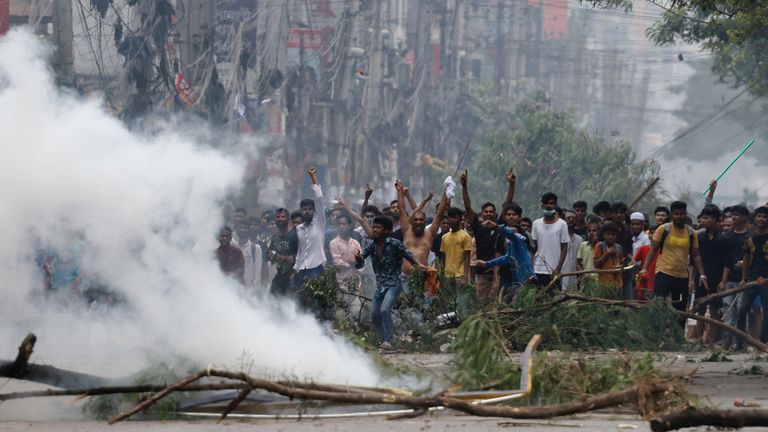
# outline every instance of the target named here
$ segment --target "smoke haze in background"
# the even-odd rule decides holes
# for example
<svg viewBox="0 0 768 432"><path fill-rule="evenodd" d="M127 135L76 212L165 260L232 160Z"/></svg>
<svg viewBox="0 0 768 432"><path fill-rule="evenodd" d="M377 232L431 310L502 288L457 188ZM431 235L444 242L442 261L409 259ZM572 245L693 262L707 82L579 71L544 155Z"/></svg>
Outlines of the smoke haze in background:
<svg viewBox="0 0 768 432"><path fill-rule="evenodd" d="M150 362L187 359L199 367L213 364L239 370L243 358L252 361L254 374L264 370L276 376L288 375L336 383L374 384L379 378L368 357L341 338L331 336L310 316L296 312L292 304L283 304L270 300L246 299L239 295L237 283L222 276L213 257L218 229L223 221L218 203L240 185L244 167L235 159L190 141L170 131L148 138L133 134L95 102L60 93L53 83L47 64L49 49L26 31L13 31L0 40L0 184L0 224L3 234L0 246L0 358L12 358L26 331L37 333L38 341L33 361L115 376L130 374ZM44 245L60 251L71 247L79 236L84 241L83 272L99 279L126 298L128 307L102 314L48 300L39 295L43 284L34 260L37 249Z"/></svg>

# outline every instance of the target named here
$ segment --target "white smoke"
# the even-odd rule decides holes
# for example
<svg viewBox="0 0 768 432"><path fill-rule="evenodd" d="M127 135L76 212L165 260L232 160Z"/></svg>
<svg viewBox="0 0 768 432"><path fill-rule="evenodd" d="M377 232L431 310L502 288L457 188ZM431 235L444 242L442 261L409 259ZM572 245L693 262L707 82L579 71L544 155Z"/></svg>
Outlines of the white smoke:
<svg viewBox="0 0 768 432"><path fill-rule="evenodd" d="M133 134L96 102L60 92L54 85L47 64L48 48L26 31L13 31L0 40L0 229L0 358L11 358L27 330L39 336L34 360L94 373L127 374L153 360L188 359L199 367L211 364L238 369L243 356L275 375L289 375L329 382L371 384L379 378L367 356L317 324L312 317L296 312L292 305L261 299L248 301L238 294L237 283L224 277L213 258L218 228L223 221L218 203L240 185L244 166L233 158L190 141L170 131L147 138ZM80 236L85 244L82 269L90 275L101 279L126 298L129 307L103 314L45 299L35 294L41 290L40 272L34 261L39 240L57 250L68 250Z"/></svg>

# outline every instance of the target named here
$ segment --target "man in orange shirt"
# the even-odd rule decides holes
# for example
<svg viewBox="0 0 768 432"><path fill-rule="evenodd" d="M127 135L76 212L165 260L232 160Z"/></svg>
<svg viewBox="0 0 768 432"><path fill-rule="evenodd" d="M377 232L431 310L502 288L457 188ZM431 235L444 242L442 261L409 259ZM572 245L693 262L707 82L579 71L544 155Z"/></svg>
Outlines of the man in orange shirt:
<svg viewBox="0 0 768 432"><path fill-rule="evenodd" d="M606 270L613 270L617 268L621 268L624 258L624 252L622 246L616 242L620 229L615 223L610 222L603 226L602 231L603 241L596 244L594 251L594 258L595 268ZM601 273L598 278L602 285L615 289L616 295L620 294L623 286L623 280L621 270L616 272L611 272Z"/></svg>

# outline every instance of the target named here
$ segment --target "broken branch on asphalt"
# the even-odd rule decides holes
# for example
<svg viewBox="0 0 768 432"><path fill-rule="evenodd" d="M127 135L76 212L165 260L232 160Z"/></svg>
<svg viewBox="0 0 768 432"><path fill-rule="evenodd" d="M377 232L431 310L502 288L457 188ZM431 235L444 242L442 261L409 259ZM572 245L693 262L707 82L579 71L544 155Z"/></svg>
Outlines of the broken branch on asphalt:
<svg viewBox="0 0 768 432"><path fill-rule="evenodd" d="M147 409L164 397L182 387L205 377L220 377L244 382L252 389L264 390L292 398L307 400L319 400L350 404L377 404L400 405L415 409L426 409L440 407L449 408L477 416L528 419L548 418L586 412L631 403L636 403L644 399L651 399L661 394L679 391L682 386L674 380L637 385L625 390L600 394L577 401L548 405L524 407L493 406L483 405L446 396L409 396L405 395L322 391L287 386L273 381L258 378L239 372L211 369L204 369L169 386L131 409L109 420L109 424L117 423Z"/></svg>
<svg viewBox="0 0 768 432"><path fill-rule="evenodd" d="M762 409L752 409L722 410L710 408L704 408L688 407L688 408L670 413L658 418L651 420L650 425L653 432L663 432L667 431L700 426L713 426L723 428L735 428L768 426L768 410Z"/></svg>

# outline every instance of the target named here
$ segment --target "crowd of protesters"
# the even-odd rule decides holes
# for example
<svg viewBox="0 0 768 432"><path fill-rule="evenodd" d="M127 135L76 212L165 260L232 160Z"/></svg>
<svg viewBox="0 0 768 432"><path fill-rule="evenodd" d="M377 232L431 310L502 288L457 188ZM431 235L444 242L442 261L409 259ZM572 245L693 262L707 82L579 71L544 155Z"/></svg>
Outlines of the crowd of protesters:
<svg viewBox="0 0 768 432"><path fill-rule="evenodd" d="M709 303L701 312L746 332L748 321L753 334L765 343L768 337L768 206L749 209L742 203L721 208L712 202L717 184L713 180L705 205L694 218L686 203L679 201L657 208L649 215L629 208L625 203L600 201L589 208L587 201L576 201L567 209L551 191L541 195L541 216L532 220L524 216L522 207L514 201L516 177L511 171L506 175L507 190L500 212L492 201L473 208L467 171L459 176L462 209L458 207L454 179L447 178L436 207L431 207L432 193L418 203L399 179L393 187L397 198L381 209L369 202L373 192L368 186L361 207L353 208L340 198L328 202L314 168L308 170L314 197L301 200L296 211L280 208L249 218L245 209L236 207L219 233L220 247L214 251L222 272L236 279L246 290L294 299L305 284L320 277L329 265L335 269L336 284L346 318L352 322L361 320L367 309L382 350L393 349L396 341L392 311L414 272L424 279L425 297L434 297L441 290L471 285L480 299L510 303L524 283L548 292L596 287L613 298L644 301L653 297L663 297L679 310L692 310L693 300L753 282L751 288ZM43 259L48 290L78 282L77 271L63 258L60 263ZM741 340L699 326L690 329L688 337L735 350L745 349ZM70 254L76 255L83 247L76 241Z"/></svg>

